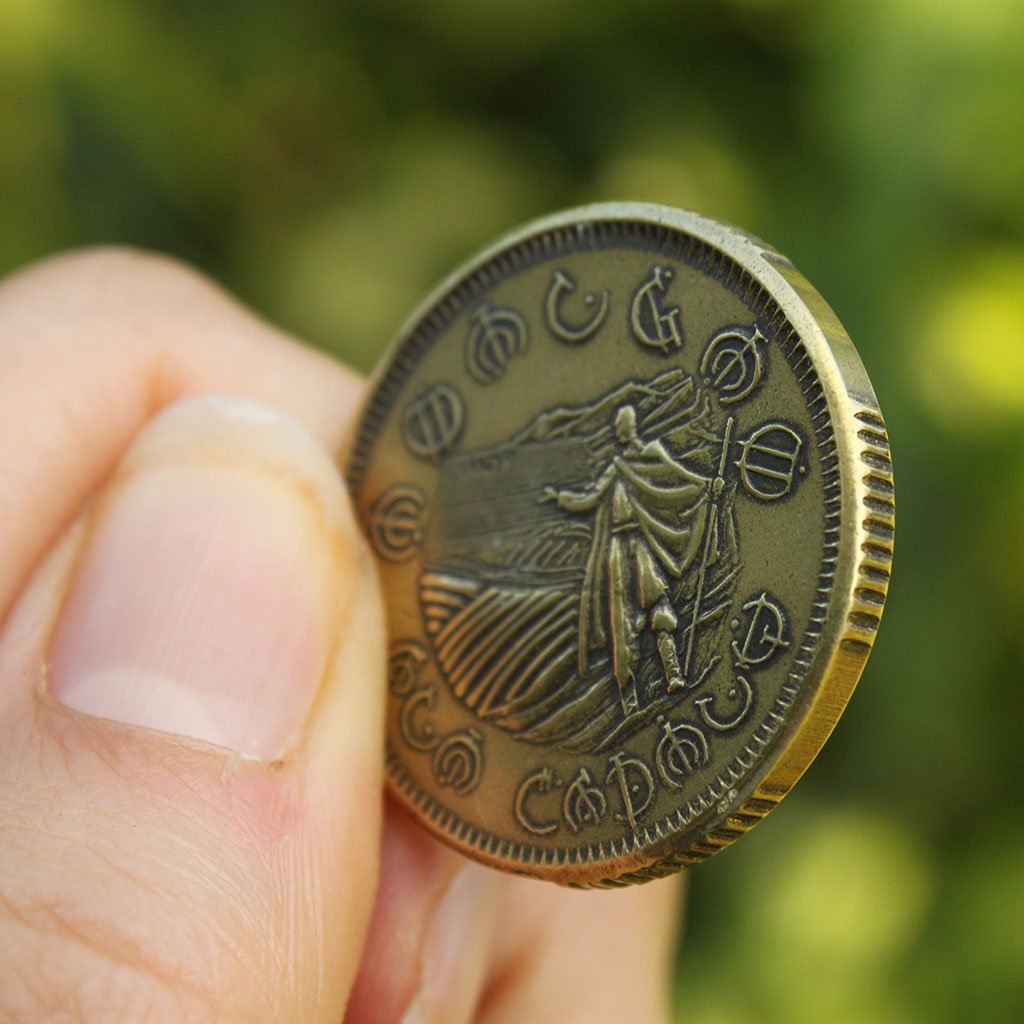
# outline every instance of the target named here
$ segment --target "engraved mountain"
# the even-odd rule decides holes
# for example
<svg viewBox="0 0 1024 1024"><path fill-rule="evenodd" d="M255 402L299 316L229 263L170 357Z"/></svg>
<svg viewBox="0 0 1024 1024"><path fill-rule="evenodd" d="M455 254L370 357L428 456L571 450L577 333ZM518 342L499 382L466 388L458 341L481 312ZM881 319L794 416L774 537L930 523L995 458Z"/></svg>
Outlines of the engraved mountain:
<svg viewBox="0 0 1024 1024"><path fill-rule="evenodd" d="M634 731L701 683L718 659L712 651L738 570L732 488L722 484L730 427L716 423L712 405L688 375L674 368L647 380L628 380L588 405L554 408L541 414L502 444L449 456L442 465L424 552L420 597L425 627L441 670L458 701L478 717L525 740L582 752L601 749Z"/></svg>

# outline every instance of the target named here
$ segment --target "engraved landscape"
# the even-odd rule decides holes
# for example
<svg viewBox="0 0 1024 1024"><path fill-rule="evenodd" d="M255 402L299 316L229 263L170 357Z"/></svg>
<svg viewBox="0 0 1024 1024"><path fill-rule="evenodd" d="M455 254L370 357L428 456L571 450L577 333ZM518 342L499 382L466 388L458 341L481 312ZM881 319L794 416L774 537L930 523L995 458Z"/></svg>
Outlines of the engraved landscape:
<svg viewBox="0 0 1024 1024"><path fill-rule="evenodd" d="M450 455L440 467L433 514L424 543L420 598L425 625L438 663L456 698L479 718L528 741L584 751L603 749L651 719L680 693L698 685L717 660L714 640L730 601L739 563L732 507L737 484L723 480L732 420L721 421L709 396L678 367L646 380L628 380L588 405L548 409L498 446Z"/></svg>

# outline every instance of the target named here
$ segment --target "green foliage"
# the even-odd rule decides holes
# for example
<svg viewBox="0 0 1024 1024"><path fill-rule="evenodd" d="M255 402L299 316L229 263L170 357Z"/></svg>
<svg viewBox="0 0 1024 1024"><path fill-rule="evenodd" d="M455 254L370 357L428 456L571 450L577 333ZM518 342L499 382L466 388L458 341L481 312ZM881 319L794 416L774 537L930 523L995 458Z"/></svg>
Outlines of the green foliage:
<svg viewBox="0 0 1024 1024"><path fill-rule="evenodd" d="M686 206L741 224L788 254L832 303L868 364L893 436L900 516L894 586L878 646L846 718L798 791L744 842L691 873L691 923L678 960L678 1020L715 1023L1010 1021L1024 1004L1024 828L1014 810L1021 771L1016 731L1024 655L1024 339L1024 6L1017 0L782 0L569 2L454 0L297 5L280 0L4 0L0 7L0 270L66 246L115 241L167 250L202 267L287 328L367 370L420 296L472 250L531 216L591 199L644 199Z"/></svg>

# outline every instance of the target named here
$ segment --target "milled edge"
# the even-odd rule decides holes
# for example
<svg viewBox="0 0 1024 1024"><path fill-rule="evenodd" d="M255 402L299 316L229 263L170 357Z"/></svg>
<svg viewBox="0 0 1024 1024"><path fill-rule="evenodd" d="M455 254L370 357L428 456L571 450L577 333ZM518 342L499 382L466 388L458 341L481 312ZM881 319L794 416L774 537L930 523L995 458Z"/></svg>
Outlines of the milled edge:
<svg viewBox="0 0 1024 1024"><path fill-rule="evenodd" d="M858 584L854 592L854 602L847 617L847 629L841 640L842 646L867 658L878 630L890 580L894 549L895 508L893 471L889 439L880 410L862 405L853 415L858 423L857 437L862 443L858 455L863 467L861 502L864 515L861 525L863 536L859 545L863 556L858 566Z"/></svg>

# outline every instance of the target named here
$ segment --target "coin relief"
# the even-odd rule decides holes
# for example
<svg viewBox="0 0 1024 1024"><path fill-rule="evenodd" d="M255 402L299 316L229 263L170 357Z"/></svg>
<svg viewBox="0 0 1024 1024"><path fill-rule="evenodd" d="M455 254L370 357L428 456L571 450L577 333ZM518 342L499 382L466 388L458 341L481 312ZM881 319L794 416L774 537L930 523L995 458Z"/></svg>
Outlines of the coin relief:
<svg viewBox="0 0 1024 1024"><path fill-rule="evenodd" d="M609 884L652 877L714 852L768 810L810 760L851 690L877 627L891 558L892 492L887 440L863 371L836 323L838 358L811 317L831 314L783 259L712 221L659 208L603 205L542 222L489 253L444 288L407 331L378 379L357 436L348 477L371 544L379 558L391 630L388 770L396 793L445 839L492 864L570 884Z"/></svg>

